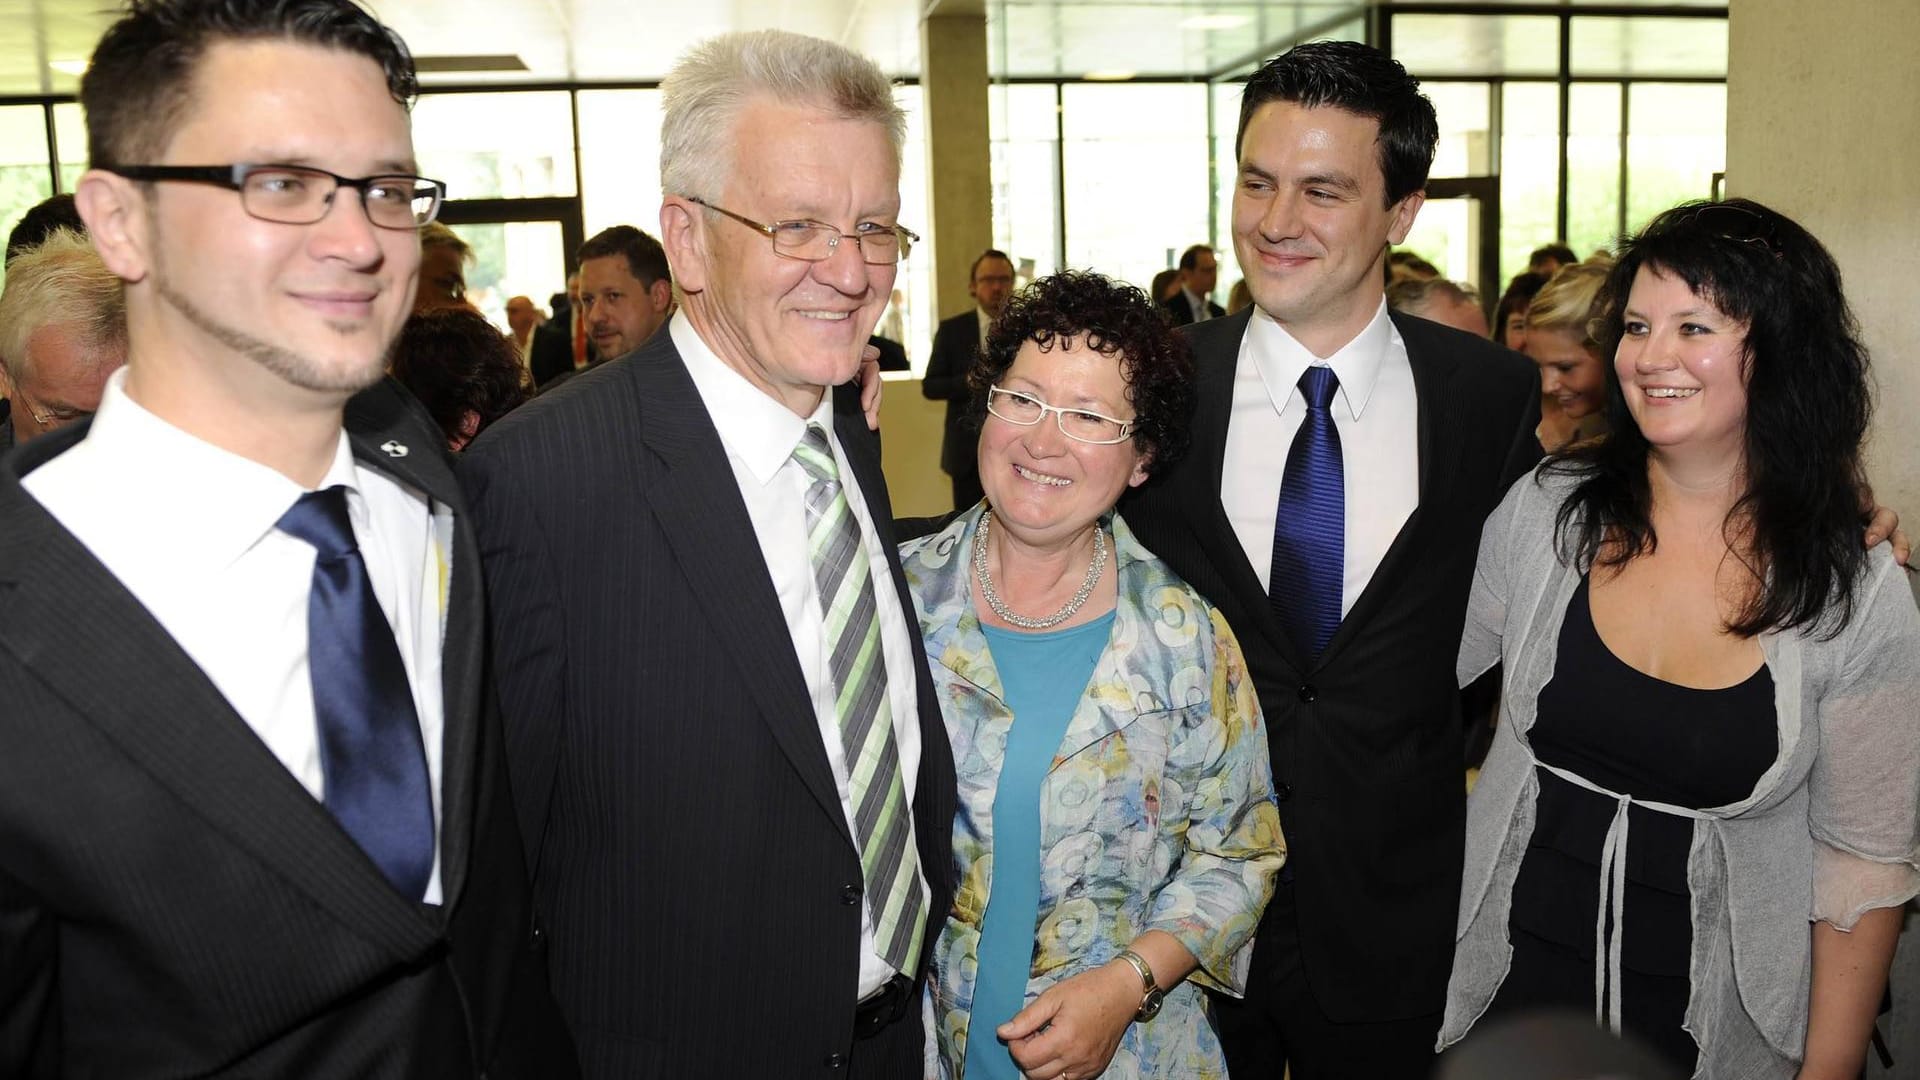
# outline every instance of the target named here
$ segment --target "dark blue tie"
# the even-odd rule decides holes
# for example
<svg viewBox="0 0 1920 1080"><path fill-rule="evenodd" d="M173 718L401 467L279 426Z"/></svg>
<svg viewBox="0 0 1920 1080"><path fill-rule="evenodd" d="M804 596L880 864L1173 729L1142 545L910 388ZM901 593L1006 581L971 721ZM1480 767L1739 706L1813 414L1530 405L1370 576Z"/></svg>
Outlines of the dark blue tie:
<svg viewBox="0 0 1920 1080"><path fill-rule="evenodd" d="M302 495L277 523L278 529L316 548L308 615L310 672L325 784L324 804L401 894L422 900L431 872L435 842L429 779L418 718L408 678L391 628L376 599L352 529L344 486L336 486Z"/></svg>
<svg viewBox="0 0 1920 1080"><path fill-rule="evenodd" d="M1294 438L1286 461L1276 517L1269 594L1275 613L1305 662L1312 664L1324 650L1340 623L1344 567L1344 471L1340 438L1329 408L1339 382L1330 367L1310 366L1297 383L1307 405L1306 414Z"/></svg>

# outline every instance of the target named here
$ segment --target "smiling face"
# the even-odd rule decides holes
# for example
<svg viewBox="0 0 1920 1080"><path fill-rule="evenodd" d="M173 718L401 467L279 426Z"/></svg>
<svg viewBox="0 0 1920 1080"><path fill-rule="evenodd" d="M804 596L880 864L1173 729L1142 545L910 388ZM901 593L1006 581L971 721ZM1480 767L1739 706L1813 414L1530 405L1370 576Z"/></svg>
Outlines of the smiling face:
<svg viewBox="0 0 1920 1080"><path fill-rule="evenodd" d="M408 314L420 258L418 233L372 226L355 191L339 191L322 221L304 226L267 222L246 214L238 193L212 185L161 182L145 194L130 190L132 243L115 257L114 269L127 279L130 326L146 331L133 350L169 353L175 370L196 370L225 383L254 383L266 391L342 399L382 378L388 349ZM389 93L379 65L367 58L339 50L268 40L218 43L209 48L195 72L191 102L159 163L181 165L240 162L302 164L352 177L417 172L406 111Z"/></svg>
<svg viewBox="0 0 1920 1080"><path fill-rule="evenodd" d="M847 236L824 261L809 262L776 254L769 238L751 227L672 195L663 209L669 258L687 299L686 311L704 340L726 364L801 416L811 415L825 389L852 379L894 284L898 265L868 265L851 237L862 224L894 227L900 204L898 163L885 127L876 121L847 119L827 110L755 97L740 108L731 142L733 167L717 205L761 223L814 219L834 226ZM687 228L674 225L672 216L688 214Z"/></svg>
<svg viewBox="0 0 1920 1080"><path fill-rule="evenodd" d="M1644 265L1636 273L1624 310L1624 333L1616 353L1615 370L1634 421L1656 452L1684 452L1738 461L1744 454L1746 411L1746 327L1726 316L1679 278Z"/></svg>
<svg viewBox="0 0 1920 1080"><path fill-rule="evenodd" d="M1576 330L1536 327L1528 332L1524 347L1525 354L1536 363L1540 373L1543 396L1553 400L1567 419L1578 419L1604 409L1606 399L1605 363L1586 347L1586 335Z"/></svg>
<svg viewBox="0 0 1920 1080"><path fill-rule="evenodd" d="M1335 107L1305 108L1284 100L1263 104L1248 120L1240 149L1240 169L1233 202L1233 234L1236 254L1254 302L1317 356L1329 356L1353 338L1373 317L1385 292L1382 264L1388 245L1403 242L1425 197L1417 191L1389 207L1379 162L1377 121Z"/></svg>
<svg viewBox="0 0 1920 1080"><path fill-rule="evenodd" d="M984 422L977 455L982 485L997 520L1013 535L1031 546L1046 547L1071 542L1116 504L1123 491L1147 479L1147 460L1131 439L1116 444L1096 445L1074 441L1063 434L1054 413L1047 413L1033 426L1019 426L989 413ZM1080 409L1125 421L1136 415L1127 397L1120 356L1086 349L1083 337L1056 339L1047 351L1031 340L1024 343L996 385L1056 406Z"/></svg>

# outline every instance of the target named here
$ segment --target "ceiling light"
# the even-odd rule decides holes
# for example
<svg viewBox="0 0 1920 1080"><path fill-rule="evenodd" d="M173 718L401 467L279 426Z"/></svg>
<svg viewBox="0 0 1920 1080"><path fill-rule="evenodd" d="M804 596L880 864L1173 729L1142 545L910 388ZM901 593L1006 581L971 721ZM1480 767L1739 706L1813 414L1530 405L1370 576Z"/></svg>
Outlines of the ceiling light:
<svg viewBox="0 0 1920 1080"><path fill-rule="evenodd" d="M1178 29L1190 31L1224 31L1237 29L1252 22L1252 17L1248 15L1224 14L1190 16L1180 21Z"/></svg>
<svg viewBox="0 0 1920 1080"><path fill-rule="evenodd" d="M1082 77L1087 81L1111 82L1128 81L1135 77L1137 72L1133 70L1120 70L1111 69L1107 70L1087 71Z"/></svg>
<svg viewBox="0 0 1920 1080"><path fill-rule="evenodd" d="M49 68L62 74L78 77L84 75L89 68L90 60L84 59L75 59L53 60L48 63Z"/></svg>

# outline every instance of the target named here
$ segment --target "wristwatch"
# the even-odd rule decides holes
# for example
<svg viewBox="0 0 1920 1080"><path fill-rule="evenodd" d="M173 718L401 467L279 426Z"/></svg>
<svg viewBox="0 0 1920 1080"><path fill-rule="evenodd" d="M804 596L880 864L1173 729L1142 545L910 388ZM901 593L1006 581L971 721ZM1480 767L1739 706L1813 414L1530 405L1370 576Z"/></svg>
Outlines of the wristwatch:
<svg viewBox="0 0 1920 1080"><path fill-rule="evenodd" d="M1153 1020L1161 1008L1166 992L1159 987L1149 964L1137 953L1130 949L1125 949L1119 954L1119 958L1130 964L1141 977L1143 984L1143 998L1134 1018L1138 1022Z"/></svg>

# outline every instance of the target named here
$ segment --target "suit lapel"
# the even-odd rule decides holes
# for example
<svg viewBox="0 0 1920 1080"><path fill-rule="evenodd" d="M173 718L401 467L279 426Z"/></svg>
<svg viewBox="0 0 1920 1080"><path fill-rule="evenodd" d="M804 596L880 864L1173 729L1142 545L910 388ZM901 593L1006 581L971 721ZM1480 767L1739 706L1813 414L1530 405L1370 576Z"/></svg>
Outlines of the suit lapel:
<svg viewBox="0 0 1920 1080"><path fill-rule="evenodd" d="M428 496L434 535L427 572L438 579L442 620L442 743L440 853L443 905L451 911L465 886L475 807L475 762L482 717L485 618L478 552L465 518L465 506L446 451L435 441L439 434L420 421L408 400L389 379L350 400L344 421L356 460L391 476Z"/></svg>
<svg viewBox="0 0 1920 1080"><path fill-rule="evenodd" d="M792 639L723 443L677 351L669 346L622 362L632 381L635 413L644 416L640 441L656 460L642 456L635 466L647 479L644 496L689 586L707 607L710 627L726 649L772 736L825 811L852 843L808 691L795 654Z"/></svg>
<svg viewBox="0 0 1920 1080"><path fill-rule="evenodd" d="M1227 516L1221 496L1224 476L1224 455L1230 426L1239 354L1252 315L1250 309L1235 315L1202 323L1190 332L1194 340L1197 370L1194 439L1188 467L1200 470L1195 482L1183 486L1189 502L1183 508L1208 559L1225 584L1224 600L1244 604L1238 612L1228 612L1234 626L1254 627L1297 670L1301 664L1292 644L1266 600L1266 592ZM1284 455L1287 448L1279 447L1274 452Z"/></svg>
<svg viewBox="0 0 1920 1080"><path fill-rule="evenodd" d="M0 475L0 582L10 617L0 624L0 646L126 756L126 761L172 793L192 815L268 867L351 931L402 959L418 956L437 939L437 929L420 916L418 905L395 893L379 870L273 754L148 611L19 485L14 471Z"/></svg>

